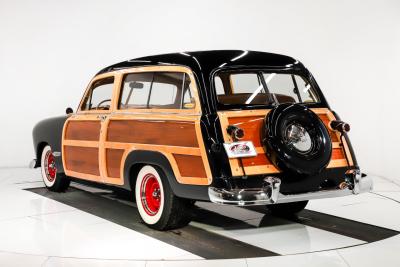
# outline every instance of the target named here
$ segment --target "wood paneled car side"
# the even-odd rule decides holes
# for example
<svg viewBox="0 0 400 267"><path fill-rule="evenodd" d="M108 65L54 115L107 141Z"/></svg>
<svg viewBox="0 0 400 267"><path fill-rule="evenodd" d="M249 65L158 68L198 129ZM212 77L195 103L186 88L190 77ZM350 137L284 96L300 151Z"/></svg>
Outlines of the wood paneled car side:
<svg viewBox="0 0 400 267"><path fill-rule="evenodd" d="M371 178L361 173L347 133L351 129L330 107L312 75L299 61L287 56L262 52L242 50L222 50L174 53L132 59L109 66L98 72L88 85L76 112L67 109L67 116L52 118L41 121L34 127L33 136L36 159L33 166L41 168L44 183L49 190L60 192L67 190L71 180L84 180L132 191L141 217L148 226L161 230L176 228L186 225L190 220L190 210L196 200L232 205L266 205L271 211L281 214L292 214L304 209L309 199L332 197L368 192L373 187Z"/></svg>

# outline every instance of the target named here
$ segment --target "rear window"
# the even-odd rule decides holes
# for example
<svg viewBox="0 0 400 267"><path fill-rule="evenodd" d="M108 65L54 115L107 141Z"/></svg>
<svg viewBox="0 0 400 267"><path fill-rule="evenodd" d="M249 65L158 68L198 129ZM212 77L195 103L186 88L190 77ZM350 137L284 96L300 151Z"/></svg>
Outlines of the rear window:
<svg viewBox="0 0 400 267"><path fill-rule="evenodd" d="M247 106L258 105L268 105L286 103L319 103L319 98L312 86L306 79L296 74L286 73L278 73L262 71L254 72L220 72L215 76L214 81L218 102L223 105Z"/></svg>

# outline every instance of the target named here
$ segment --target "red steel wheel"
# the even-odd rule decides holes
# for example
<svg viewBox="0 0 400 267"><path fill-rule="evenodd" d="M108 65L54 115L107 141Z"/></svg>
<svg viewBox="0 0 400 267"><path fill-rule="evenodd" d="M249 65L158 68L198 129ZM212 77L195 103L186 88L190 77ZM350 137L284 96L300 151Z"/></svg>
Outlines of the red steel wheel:
<svg viewBox="0 0 400 267"><path fill-rule="evenodd" d="M140 190L141 202L145 212L150 216L153 216L157 214L160 208L160 204L162 196L161 194L160 185L158 181L155 176L151 173L147 173L144 177L141 184Z"/></svg>
<svg viewBox="0 0 400 267"><path fill-rule="evenodd" d="M162 218L164 206L165 199L163 183L161 179L160 175L154 167L149 165L147 165L142 167L137 176L135 188L135 193L136 201L140 215L144 222L149 225L155 225Z"/></svg>
<svg viewBox="0 0 400 267"><path fill-rule="evenodd" d="M51 151L50 150L46 152L45 159L45 165L46 177L49 182L53 182L55 178L57 169L56 168L54 157Z"/></svg>
<svg viewBox="0 0 400 267"><path fill-rule="evenodd" d="M163 169L157 166L145 165L139 171L136 178L135 189L135 197L138 210L143 222L153 229L162 230L175 229L187 225L190 221L190 217L188 209L192 207L192 201L189 199L185 199L175 196Z"/></svg>
<svg viewBox="0 0 400 267"><path fill-rule="evenodd" d="M49 145L46 145L43 150L41 156L41 168L42 178L44 183L49 190L57 192L64 192L68 187L70 183L70 179L62 172L58 172L56 161L52 149Z"/></svg>
<svg viewBox="0 0 400 267"><path fill-rule="evenodd" d="M55 159L50 146L46 146L43 151L42 154L41 161L42 177L44 182L47 187L52 187L54 184L57 178L57 170L55 162Z"/></svg>

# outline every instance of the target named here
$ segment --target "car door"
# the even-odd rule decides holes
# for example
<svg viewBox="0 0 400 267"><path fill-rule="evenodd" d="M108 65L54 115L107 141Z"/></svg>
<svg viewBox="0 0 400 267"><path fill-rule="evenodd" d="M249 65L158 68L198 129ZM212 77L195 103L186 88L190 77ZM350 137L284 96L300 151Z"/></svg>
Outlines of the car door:
<svg viewBox="0 0 400 267"><path fill-rule="evenodd" d="M102 154L101 133L107 118L113 109L113 98L115 83L115 78L113 74L104 74L95 77L88 87L76 113L70 116L64 125L62 146L63 162L65 173L69 176L92 181L102 182Z"/></svg>

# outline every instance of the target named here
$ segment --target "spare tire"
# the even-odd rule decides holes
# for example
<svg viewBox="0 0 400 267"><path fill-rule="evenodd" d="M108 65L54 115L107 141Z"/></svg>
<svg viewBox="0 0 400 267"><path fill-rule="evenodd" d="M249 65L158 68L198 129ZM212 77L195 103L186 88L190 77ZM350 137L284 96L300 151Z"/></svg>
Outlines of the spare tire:
<svg viewBox="0 0 400 267"><path fill-rule="evenodd" d="M332 143L327 129L323 123L316 114L304 105L284 103L278 106L268 113L265 119L265 124L263 142L266 148L267 153L274 165L283 171L305 175L313 175L322 171L330 162L332 151Z"/></svg>

